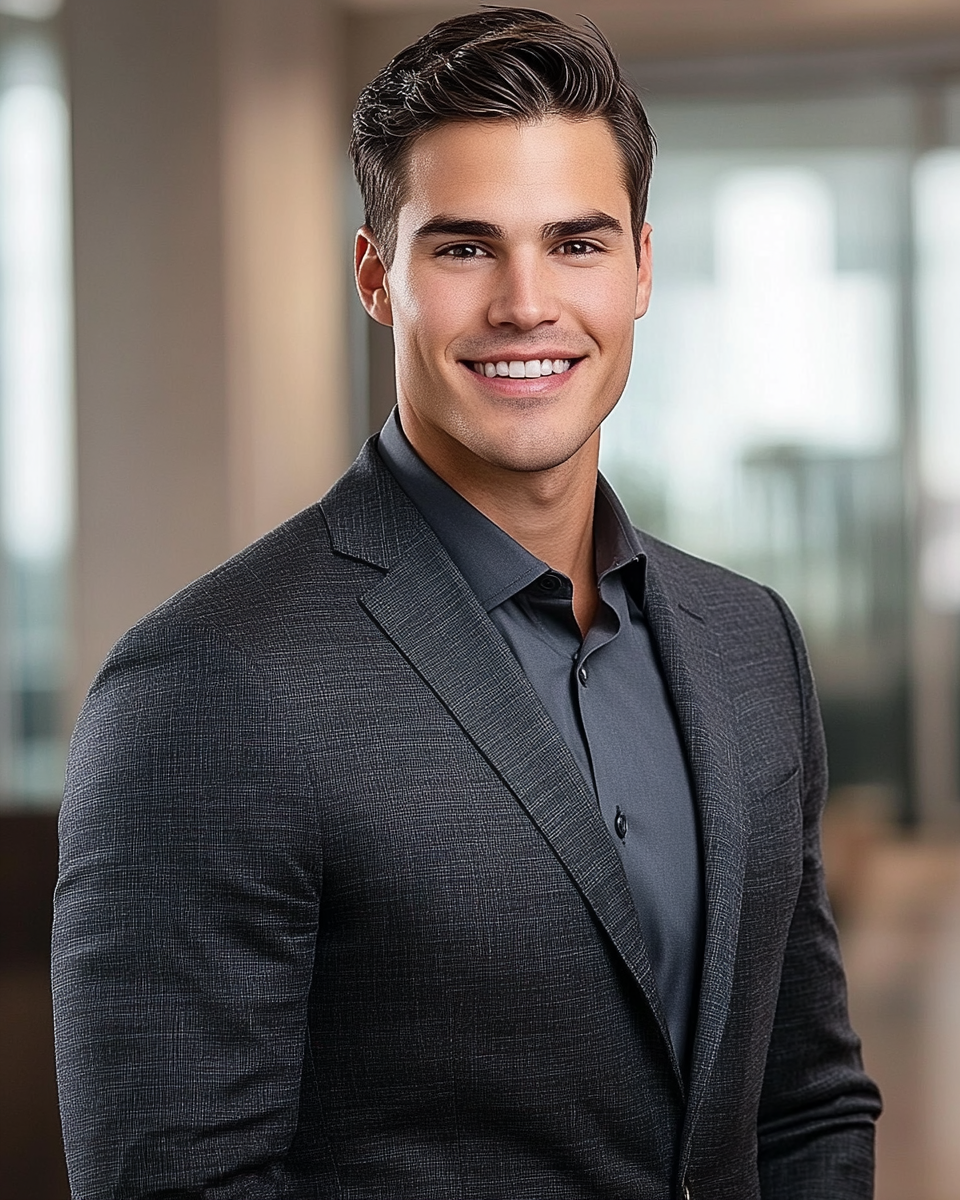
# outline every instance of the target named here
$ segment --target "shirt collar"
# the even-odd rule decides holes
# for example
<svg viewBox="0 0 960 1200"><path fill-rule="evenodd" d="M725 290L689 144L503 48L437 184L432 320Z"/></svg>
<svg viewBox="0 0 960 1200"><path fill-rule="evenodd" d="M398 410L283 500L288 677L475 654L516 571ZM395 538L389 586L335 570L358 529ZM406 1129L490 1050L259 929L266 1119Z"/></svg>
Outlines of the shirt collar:
<svg viewBox="0 0 960 1200"><path fill-rule="evenodd" d="M639 579L639 591L635 596L639 604L643 604L643 577L645 569L646 557L640 537L613 489L606 479L598 472L598 477L594 524L595 552L598 582L613 572L629 566L637 568L634 573Z"/></svg>
<svg viewBox="0 0 960 1200"><path fill-rule="evenodd" d="M403 432L396 409L392 410L376 443L379 455L402 488L421 513L487 612L530 585L550 568L489 519L440 478L417 454ZM643 569L645 558L640 539L612 488L602 476L598 476L595 516L595 533L598 580L632 564L634 569L625 573L637 605L643 606Z"/></svg>

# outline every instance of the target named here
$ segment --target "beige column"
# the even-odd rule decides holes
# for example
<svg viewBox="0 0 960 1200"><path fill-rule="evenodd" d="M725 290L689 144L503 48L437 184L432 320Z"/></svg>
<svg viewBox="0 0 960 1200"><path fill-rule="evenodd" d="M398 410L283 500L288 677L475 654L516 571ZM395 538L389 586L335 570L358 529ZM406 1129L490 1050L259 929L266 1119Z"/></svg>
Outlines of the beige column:
<svg viewBox="0 0 960 1200"><path fill-rule="evenodd" d="M223 347L223 292L217 12L210 0L75 0L66 10L73 135L76 326L77 511L73 696L74 711L104 654L129 624L226 555L230 544Z"/></svg>
<svg viewBox="0 0 960 1200"><path fill-rule="evenodd" d="M344 165L338 85L339 23L317 0L68 0L65 19L72 100L76 264L77 484L74 667L69 719L109 646L141 615L253 538L323 493L351 457L345 321L345 252L340 210Z"/></svg>
<svg viewBox="0 0 960 1200"><path fill-rule="evenodd" d="M222 0L219 7L222 43L224 255L227 399L230 460L230 542L237 549L321 495L348 464L351 426L348 402L346 302L346 254L342 199L347 161L340 117L339 20L315 0Z"/></svg>

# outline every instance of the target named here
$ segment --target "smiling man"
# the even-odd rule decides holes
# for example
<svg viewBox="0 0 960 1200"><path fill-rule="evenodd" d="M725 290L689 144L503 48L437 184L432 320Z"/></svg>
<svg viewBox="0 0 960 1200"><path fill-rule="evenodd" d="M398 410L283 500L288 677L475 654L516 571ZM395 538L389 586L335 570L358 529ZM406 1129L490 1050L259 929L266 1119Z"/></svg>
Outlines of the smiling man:
<svg viewBox="0 0 960 1200"><path fill-rule="evenodd" d="M643 217L654 138L603 37L527 9L496 9L444 22L388 65L359 98L352 148L368 221L356 240L357 287L367 312L395 332L398 409L325 499L153 612L118 644L95 682L75 733L64 805L54 948L58 1067L71 1183L77 1200L278 1197L670 1200L866 1200L872 1193L873 1122L880 1106L847 1019L842 968L822 880L818 826L826 788L822 729L796 622L772 592L637 533L597 468L601 422L620 398L630 366L633 326L651 297L651 232Z"/></svg>

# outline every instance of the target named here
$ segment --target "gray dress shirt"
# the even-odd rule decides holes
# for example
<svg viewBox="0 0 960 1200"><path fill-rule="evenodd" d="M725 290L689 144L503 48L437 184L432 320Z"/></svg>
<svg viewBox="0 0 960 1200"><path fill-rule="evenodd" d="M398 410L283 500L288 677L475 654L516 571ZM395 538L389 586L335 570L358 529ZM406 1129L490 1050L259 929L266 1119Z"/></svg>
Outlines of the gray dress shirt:
<svg viewBox="0 0 960 1200"><path fill-rule="evenodd" d="M380 434L377 451L398 482L423 515L515 655L596 796L602 816L618 849L641 925L679 1065L687 1071L703 944L703 910L700 841L686 758L672 705L643 614L645 559L639 538L610 486L599 476L594 519L595 552L600 603L593 625L583 639L573 615L571 580L536 558L438 477L413 451L394 410Z"/></svg>

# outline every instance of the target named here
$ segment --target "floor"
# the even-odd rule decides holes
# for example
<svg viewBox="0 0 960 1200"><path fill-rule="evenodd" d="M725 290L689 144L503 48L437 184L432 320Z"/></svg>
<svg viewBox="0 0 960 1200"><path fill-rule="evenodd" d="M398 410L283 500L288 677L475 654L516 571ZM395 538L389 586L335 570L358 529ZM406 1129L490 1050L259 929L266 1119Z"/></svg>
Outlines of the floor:
<svg viewBox="0 0 960 1200"><path fill-rule="evenodd" d="M827 831L828 871L837 881L837 902L854 1025L863 1040L865 1064L880 1086L886 1107L878 1128L876 1200L960 1200L960 842L948 840L904 840L854 824L843 842Z"/></svg>

